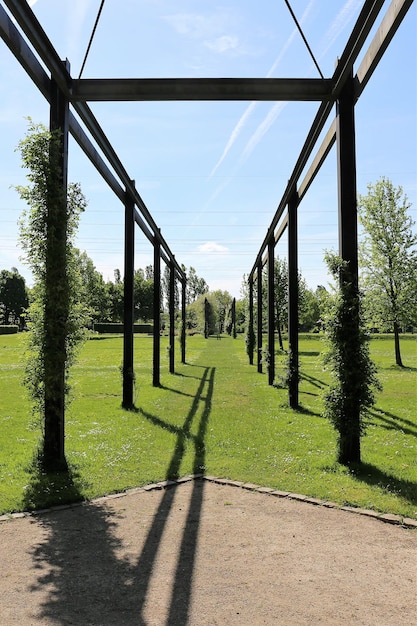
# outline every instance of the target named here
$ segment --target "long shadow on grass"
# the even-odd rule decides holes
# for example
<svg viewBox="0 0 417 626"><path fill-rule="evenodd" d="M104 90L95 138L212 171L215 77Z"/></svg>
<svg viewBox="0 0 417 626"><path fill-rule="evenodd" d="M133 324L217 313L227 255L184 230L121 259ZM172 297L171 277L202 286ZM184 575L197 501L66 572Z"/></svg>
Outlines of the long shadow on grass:
<svg viewBox="0 0 417 626"><path fill-rule="evenodd" d="M401 479L391 474L390 474L371 464L366 463L362 463L356 467L352 473L355 479L366 483L373 486L378 486L388 493L391 493L400 496L408 501L413 505L417 505L417 483L412 481Z"/></svg>
<svg viewBox="0 0 417 626"><path fill-rule="evenodd" d="M417 426L413 421L402 418L392 413L378 409L376 410L368 409L367 415L374 419L368 423L388 430L398 430L405 434L417 437Z"/></svg>
<svg viewBox="0 0 417 626"><path fill-rule="evenodd" d="M152 521L135 557L121 556L121 551L127 548L117 536L117 517L105 502L86 503L73 508L40 514L34 523L41 524L46 536L32 551L36 582L30 588L34 602L38 602L37 617L58 624L99 624L105 626L120 624L127 626L146 626L149 622L145 619L144 611L163 536L175 502L176 488L168 488L163 491ZM187 444L192 444L194 451L193 472L203 474L205 470L205 439L213 395L215 369L206 367L190 408L182 426L173 426L159 416L154 416L138 409L140 413L157 427L163 428L177 437L166 472L166 477L171 478L179 475ZM187 625L205 481L195 480L192 484L192 491L185 523L179 530L180 538L178 557L168 605L168 617L164 623L170 626ZM49 481L42 476L30 488L30 502L34 503L46 489L56 489L53 476ZM68 471L65 480L68 489L72 485L75 497L79 493L76 484L76 477ZM138 509L135 534L140 536L141 527L148 518ZM196 435L191 432L192 424L199 417ZM123 511L119 515L123 524Z"/></svg>

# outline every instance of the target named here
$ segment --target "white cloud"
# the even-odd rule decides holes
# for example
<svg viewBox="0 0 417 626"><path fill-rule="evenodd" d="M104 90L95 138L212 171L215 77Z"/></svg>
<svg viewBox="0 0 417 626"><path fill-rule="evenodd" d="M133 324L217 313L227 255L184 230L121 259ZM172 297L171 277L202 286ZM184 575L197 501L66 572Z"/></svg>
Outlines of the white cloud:
<svg viewBox="0 0 417 626"><path fill-rule="evenodd" d="M209 241L205 243L198 246L198 252L206 254L225 254L229 252L228 248L217 243L213 241Z"/></svg>
<svg viewBox="0 0 417 626"><path fill-rule="evenodd" d="M224 35L212 41L205 41L204 44L205 46L214 52L219 53L223 53L231 51L236 51L239 47L239 40L237 36Z"/></svg>

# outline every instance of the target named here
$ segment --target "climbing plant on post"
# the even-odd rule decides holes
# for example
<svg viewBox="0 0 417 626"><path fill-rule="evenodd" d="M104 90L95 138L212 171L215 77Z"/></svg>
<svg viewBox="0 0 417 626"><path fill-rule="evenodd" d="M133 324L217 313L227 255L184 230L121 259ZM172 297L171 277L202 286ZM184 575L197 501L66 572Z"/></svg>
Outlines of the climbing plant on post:
<svg viewBox="0 0 417 626"><path fill-rule="evenodd" d="M40 415L43 428L43 439L41 457L44 468L48 470L66 469L64 442L65 438L64 427L65 406L69 391L68 380L69 369L74 360L77 349L84 336L84 324L87 314L77 296L81 293L80 278L73 243L80 212L85 209L86 202L79 186L74 184L68 186L62 182L62 133L58 130L49 131L43 126L30 121L27 136L17 145L21 154L23 167L27 168L29 185L16 187L20 196L29 206L20 219L20 241L34 278L34 299L29 310L29 316L32 321L25 381L34 402L34 411Z"/></svg>
<svg viewBox="0 0 417 626"><path fill-rule="evenodd" d="M331 381L324 398L324 414L332 423L338 434L338 461L342 464L360 463L360 440L364 432L364 411L375 403L374 391L381 389L376 373L376 369L370 357L369 348L369 339L366 333L361 299L356 282L350 275L348 263L335 255L327 253L325 258L329 269L335 279L339 280L339 286L336 290L334 297L329 299L325 320L325 334L327 345L324 359L331 375Z"/></svg>

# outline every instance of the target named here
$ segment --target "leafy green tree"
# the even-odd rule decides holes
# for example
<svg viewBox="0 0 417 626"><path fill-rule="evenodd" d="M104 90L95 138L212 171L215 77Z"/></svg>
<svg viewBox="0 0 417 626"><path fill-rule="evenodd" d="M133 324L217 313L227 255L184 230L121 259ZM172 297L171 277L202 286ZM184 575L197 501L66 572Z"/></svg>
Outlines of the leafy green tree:
<svg viewBox="0 0 417 626"><path fill-rule="evenodd" d="M198 277L198 276L194 267L190 266L189 271L183 264L182 268L187 274L186 305L190 304L196 300L200 296L204 295L209 292L209 287L207 283L204 278Z"/></svg>
<svg viewBox="0 0 417 626"><path fill-rule="evenodd" d="M303 278L302 281L302 289L300 289L299 308L299 327L301 332L309 332L313 330L316 330L320 319L320 303L315 290L313 290L308 288Z"/></svg>
<svg viewBox="0 0 417 626"><path fill-rule="evenodd" d="M12 271L4 270L0 270L0 303L3 308L3 323L8 324L10 320L10 316L12 313L15 320L21 316L23 310L27 308L28 304L28 295L24 277L20 275L16 268L12 268Z"/></svg>
<svg viewBox="0 0 417 626"><path fill-rule="evenodd" d="M153 319L153 279L145 279L145 272L141 269L134 272L134 299L135 321L140 320L147 321Z"/></svg>
<svg viewBox="0 0 417 626"><path fill-rule="evenodd" d="M108 320L110 309L108 293L102 274L97 271L91 258L89 258L86 252L81 252L75 249L74 252L77 258L77 262L82 281L81 280L82 287L81 292L89 316L92 323Z"/></svg>
<svg viewBox="0 0 417 626"><path fill-rule="evenodd" d="M374 325L388 323L394 332L395 358L397 366L402 366L399 335L401 327L417 323L417 307L416 303L417 283L417 234L412 231L414 223L408 212L411 206L401 187L394 187L389 179L383 177L373 185L368 183L368 195L359 197L358 204L360 221L364 230L360 251L360 260L362 268L362 279L368 302L372 303L370 312Z"/></svg>
<svg viewBox="0 0 417 626"><path fill-rule="evenodd" d="M331 373L331 381L324 397L324 414L332 423L338 434L338 461L345 465L360 462L360 438L365 433L364 416L366 409L372 406L375 400L374 391L381 388L376 375L376 369L370 358L368 337L363 314L362 299L355 280L350 274L348 264L336 255L326 253L326 261L330 271L339 284L333 296L327 299L327 309L325 317L325 335L327 347L324 358L325 363Z"/></svg>
<svg viewBox="0 0 417 626"><path fill-rule="evenodd" d="M64 432L65 402L68 398L69 387L68 382L69 371L81 342L84 338L85 308L80 298L81 280L73 245L80 214L85 208L86 202L78 184L64 186L61 176L62 137L59 132L49 132L42 124L34 124L30 119L27 136L17 144L22 160L22 166L28 170L27 177L29 185L16 187L20 196L28 205L20 221L20 240L35 281L33 292L34 298L29 311L32 322L29 356L26 367L26 383L34 402L34 409L42 417L43 433L42 462L47 469L65 469Z"/></svg>

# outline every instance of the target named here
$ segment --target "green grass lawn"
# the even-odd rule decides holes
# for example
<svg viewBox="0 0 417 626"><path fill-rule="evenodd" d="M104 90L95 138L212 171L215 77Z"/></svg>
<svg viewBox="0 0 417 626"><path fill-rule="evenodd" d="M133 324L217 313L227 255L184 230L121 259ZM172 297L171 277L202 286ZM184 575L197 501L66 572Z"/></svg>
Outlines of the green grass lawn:
<svg viewBox="0 0 417 626"><path fill-rule="evenodd" d="M362 442L363 465L353 472L336 463L336 437L331 425L321 417L322 407L321 393L329 381L320 361L321 341L316 335L301 335L300 340L301 374L300 411L288 409L287 390L268 386L266 374L258 374L255 366L248 366L243 337L234 340L228 337L204 339L201 335L187 339L187 365L179 364L180 347L176 344L176 375L168 373L167 337L161 340L161 388L152 388L152 337L135 335L136 411L121 410L121 384L122 338L115 336L95 336L86 343L72 374L73 400L66 413L66 453L70 470L69 475L42 475L34 462L41 430L30 414L30 404L21 385L25 335L0 336L0 512L9 512L92 497L194 472L245 481L352 505L417 518L417 454L416 378L417 364L416 337L402 337L403 369L394 366L393 337L383 336L371 340L371 351L384 387L368 417L367 433ZM285 355L277 354L277 370L283 369Z"/></svg>

